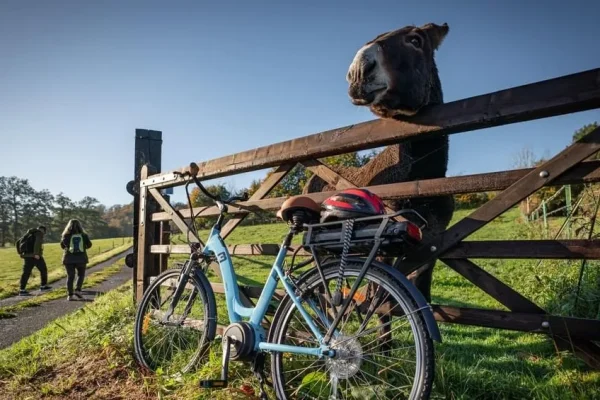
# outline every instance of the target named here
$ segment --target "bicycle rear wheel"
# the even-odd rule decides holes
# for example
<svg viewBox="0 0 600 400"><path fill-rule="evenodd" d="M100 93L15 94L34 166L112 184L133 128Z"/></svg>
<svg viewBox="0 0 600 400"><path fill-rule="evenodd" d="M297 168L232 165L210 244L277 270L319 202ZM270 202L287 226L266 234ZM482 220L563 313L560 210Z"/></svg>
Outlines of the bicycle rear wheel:
<svg viewBox="0 0 600 400"><path fill-rule="evenodd" d="M216 329L216 307L214 294L210 285L203 275L197 274L190 276L185 287L173 309L172 315L165 321L165 316L172 302L180 274L180 270L171 269L164 272L155 279L144 294L137 311L134 328L134 346L136 359L141 366L153 371L160 369L167 375L188 372L193 369L206 350L210 341L214 340Z"/></svg>
<svg viewBox="0 0 600 400"><path fill-rule="evenodd" d="M425 399L429 397L434 377L434 350L432 341L416 302L403 285L382 268L371 265L362 280L330 343L331 348L337 351L336 357L331 358L276 352L271 355L272 379L278 398L285 399ZM274 318L270 340L274 343L317 348L318 342L288 295L282 302ZM312 271L300 279L299 285L303 290L302 303L323 334L328 330L324 327L332 322L335 316L331 303L327 299L325 285L317 271ZM345 267L342 293L348 295L362 268L361 262L354 261ZM333 294L339 273L339 261L333 261L323 266L326 284Z"/></svg>

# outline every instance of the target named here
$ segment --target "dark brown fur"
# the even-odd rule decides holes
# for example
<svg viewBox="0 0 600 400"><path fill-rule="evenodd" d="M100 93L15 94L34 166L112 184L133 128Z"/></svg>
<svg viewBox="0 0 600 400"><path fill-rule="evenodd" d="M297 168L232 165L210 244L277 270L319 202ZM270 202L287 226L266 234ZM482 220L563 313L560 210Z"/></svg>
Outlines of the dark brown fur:
<svg viewBox="0 0 600 400"><path fill-rule="evenodd" d="M373 113L383 118L398 118L402 115L413 115L426 106L443 103L443 94L437 68L434 59L434 51L438 48L448 31L448 25L427 24L421 27L408 26L395 31L382 34L366 44L377 43L380 47L385 70L390 79L384 95L374 102L370 93L366 93L363 89L370 79L367 71L360 68L348 72L349 94L355 104L368 105ZM359 187L441 177L446 175L448 159L448 136L414 140L387 147L362 168L334 168L338 173ZM443 232L451 220L454 208L453 196L442 196L433 198L419 198L403 201L385 201L392 209L409 208L415 209L428 220L429 226L424 235L434 235ZM431 300L430 291L432 272L435 261L423 266L409 276L429 302ZM304 187L304 193L336 190L317 176L312 176ZM420 44L417 48L413 43Z"/></svg>

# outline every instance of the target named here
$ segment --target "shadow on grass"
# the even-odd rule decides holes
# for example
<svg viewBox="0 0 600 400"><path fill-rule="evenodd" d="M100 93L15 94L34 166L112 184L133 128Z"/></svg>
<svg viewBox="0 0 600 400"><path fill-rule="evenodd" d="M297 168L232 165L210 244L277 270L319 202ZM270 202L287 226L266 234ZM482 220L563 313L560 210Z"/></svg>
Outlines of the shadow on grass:
<svg viewBox="0 0 600 400"><path fill-rule="evenodd" d="M550 340L545 336L493 329L443 324L442 329L443 344L436 344L436 373L435 398L468 399L568 399L595 398L593 394L600 388L600 374L593 373L579 360L571 357L559 358Z"/></svg>

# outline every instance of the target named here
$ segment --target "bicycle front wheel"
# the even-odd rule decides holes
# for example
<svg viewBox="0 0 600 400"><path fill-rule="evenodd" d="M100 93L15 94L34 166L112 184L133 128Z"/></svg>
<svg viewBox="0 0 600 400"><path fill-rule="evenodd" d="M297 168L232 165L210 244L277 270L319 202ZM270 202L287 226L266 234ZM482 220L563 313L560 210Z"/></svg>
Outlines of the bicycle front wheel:
<svg viewBox="0 0 600 400"><path fill-rule="evenodd" d="M371 265L359 285L330 342L330 347L336 351L336 356L332 358L277 352L273 352L271 359L272 380L279 399L425 399L429 397L433 381L434 371L433 343L416 302L404 286L382 268ZM302 300L303 306L323 335L334 319L335 312L327 294L326 287L333 293L338 284L339 261L333 261L323 266L325 284L317 271L311 271L298 285L303 289ZM271 339L274 343L313 348L320 346L299 311L288 296L282 302L273 322ZM363 264L353 260L345 269L341 290L345 298L356 281Z"/></svg>
<svg viewBox="0 0 600 400"><path fill-rule="evenodd" d="M139 305L136 316L134 328L134 346L136 359L141 366L153 371L160 369L168 375L188 372L193 369L205 352L210 341L214 340L216 329L216 306L214 294L207 280L201 275L194 275L190 276L179 298L174 303L173 299L181 271L172 269L161 273L151 284L145 293ZM169 312L172 305L172 313Z"/></svg>

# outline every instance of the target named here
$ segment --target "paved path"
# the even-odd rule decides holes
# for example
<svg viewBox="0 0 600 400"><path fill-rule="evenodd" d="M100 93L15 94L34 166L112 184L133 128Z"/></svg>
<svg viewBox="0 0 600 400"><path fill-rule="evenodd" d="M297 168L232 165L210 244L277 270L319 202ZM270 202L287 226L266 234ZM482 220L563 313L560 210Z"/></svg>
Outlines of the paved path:
<svg viewBox="0 0 600 400"><path fill-rule="evenodd" d="M103 269L113 264L123 258L132 251L130 248L114 256L109 259L94 266L86 269L86 277L90 274ZM42 293L38 290L30 290L31 296L16 296L0 299L0 307L4 307L14 305L21 302L32 298ZM57 288L66 287L66 277L59 280L53 282L48 284L54 289ZM39 279L39 273L36 277L36 279Z"/></svg>
<svg viewBox="0 0 600 400"><path fill-rule="evenodd" d="M29 307L15 313L18 315L14 318L4 319L0 319L0 349L7 347L21 339L39 330L45 326L50 322L64 315L72 312L85 306L89 302L93 301L96 297L121 285L132 278L132 270L124 265L123 265L119 272L112 275L104 281L93 287L85 289L83 292L84 299L76 301L67 301L66 297L45 302L35 307ZM85 271L93 272L105 268L121 259L132 250L127 251ZM66 279L52 283L53 287L58 287L65 285ZM13 303L0 303L3 306L19 303L16 301ZM18 300L22 302L23 298L16 296ZM8 298L3 300L4 302L15 298ZM24 297L25 299L32 297Z"/></svg>

